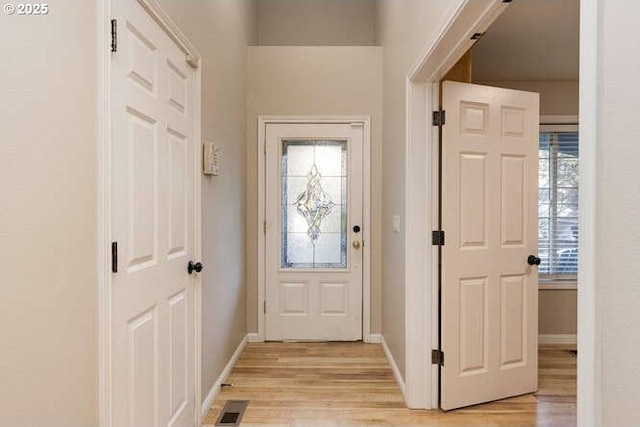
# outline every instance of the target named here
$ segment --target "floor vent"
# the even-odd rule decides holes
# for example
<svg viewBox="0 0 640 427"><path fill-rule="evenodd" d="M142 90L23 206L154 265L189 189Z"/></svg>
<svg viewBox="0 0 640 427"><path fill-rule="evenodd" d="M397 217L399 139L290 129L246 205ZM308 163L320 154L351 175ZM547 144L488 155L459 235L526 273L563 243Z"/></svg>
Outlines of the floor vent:
<svg viewBox="0 0 640 427"><path fill-rule="evenodd" d="M239 426L249 401L247 400L230 400L226 402L226 403L217 421L216 420L215 426Z"/></svg>

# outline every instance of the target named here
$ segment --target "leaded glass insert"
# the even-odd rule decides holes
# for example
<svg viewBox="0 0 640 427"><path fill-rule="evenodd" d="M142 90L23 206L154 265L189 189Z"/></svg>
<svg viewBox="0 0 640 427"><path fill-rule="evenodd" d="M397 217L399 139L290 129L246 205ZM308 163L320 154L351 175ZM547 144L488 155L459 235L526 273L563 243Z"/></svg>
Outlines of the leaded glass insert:
<svg viewBox="0 0 640 427"><path fill-rule="evenodd" d="M312 240L316 241L321 233L321 227L322 222L331 212L335 205L322 187L321 182L321 176L315 164L314 164L307 176L308 180L306 189L297 196L295 204L298 213L302 215L306 220L309 228L307 233Z"/></svg>
<svg viewBox="0 0 640 427"><path fill-rule="evenodd" d="M344 269L347 265L347 140L284 140L282 144L281 175L281 201L282 229L281 268L301 268Z"/></svg>

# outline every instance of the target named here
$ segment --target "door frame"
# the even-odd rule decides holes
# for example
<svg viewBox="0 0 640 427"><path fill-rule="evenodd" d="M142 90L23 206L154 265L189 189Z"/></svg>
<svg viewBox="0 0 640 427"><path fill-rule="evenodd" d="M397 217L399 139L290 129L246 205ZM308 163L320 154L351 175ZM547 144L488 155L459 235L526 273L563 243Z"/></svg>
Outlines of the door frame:
<svg viewBox="0 0 640 427"><path fill-rule="evenodd" d="M430 409L438 407L439 380L437 367L432 367L425 349L436 348L439 315L437 301L437 253L425 239L427 235L426 224L434 224L437 212L437 150L438 138L437 129L431 126L431 112L438 103L438 82L472 44L468 38L476 32L483 33L506 7L501 0L457 0L447 11L440 24L407 75L406 82L406 106L407 110L406 133L407 165L404 182L419 183L423 185L406 186L406 193L416 196L405 200L405 260L406 389L405 399L409 407ZM598 84L598 62L601 15L598 0L581 0L580 25L580 97L579 128L582 145L580 152L580 230L578 305L578 318L583 327L578 330L578 369L577 416L579 425L594 426L601 417L601 401L597 386L601 380L601 372L597 362L601 360L601 326L598 313L595 278L596 247L593 243L596 230L596 177L597 141L599 121L598 99L601 89ZM425 307L431 307L431 314L423 313ZM416 153L412 160L408 153Z"/></svg>
<svg viewBox="0 0 640 427"><path fill-rule="evenodd" d="M112 275L111 268L111 170L111 53L109 48L111 41L112 2L118 0L99 0L96 13L97 89L97 196L96 200L97 208L97 315L98 421L100 427L113 427L111 409L112 401L111 330L110 323ZM194 228L193 235L195 259L202 259L201 229L201 168L202 160L201 137L201 88L202 70L200 66L201 56L180 29L160 6L156 0L135 0L142 6L158 25L178 46L185 54L185 60L196 72L193 91L195 97L193 101L195 122L193 135L194 151L193 163L194 167ZM198 275L194 280L194 376L194 416L198 427L201 423L201 341L201 279Z"/></svg>
<svg viewBox="0 0 640 427"><path fill-rule="evenodd" d="M437 230L438 216L438 129L431 124L431 112L439 108L439 82L448 71L468 50L476 42L471 37L476 33L484 33L493 22L509 5L501 0L457 0L449 8L429 41L406 76L406 116L405 221L404 235L405 267L405 400L408 407L414 409L438 409L439 395L439 367L431 364L430 349L437 349L439 344L438 249L429 242L431 230Z"/></svg>
<svg viewBox="0 0 640 427"><path fill-rule="evenodd" d="M364 126L363 139L363 242L367 243L363 245L362 334L364 342L369 343L375 341L370 332L371 311L371 264L371 219L370 215L371 199L371 154L370 150L371 140L370 124L371 120L369 116L272 116L260 115L258 119L258 194L257 217L258 243L258 302L257 306L258 334L251 340L257 342L264 342L266 335L266 315L264 311L266 290L266 236L264 232L266 212L266 125L271 124L343 124L360 123Z"/></svg>

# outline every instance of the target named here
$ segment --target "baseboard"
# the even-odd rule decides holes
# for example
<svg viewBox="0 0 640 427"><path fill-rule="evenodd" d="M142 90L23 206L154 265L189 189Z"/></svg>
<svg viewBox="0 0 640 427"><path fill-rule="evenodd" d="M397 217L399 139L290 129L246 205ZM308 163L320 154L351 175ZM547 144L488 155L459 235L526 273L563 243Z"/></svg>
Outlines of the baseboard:
<svg viewBox="0 0 640 427"><path fill-rule="evenodd" d="M368 338L363 341L367 343L377 344L381 344L382 342L382 335L380 334L370 334Z"/></svg>
<svg viewBox="0 0 640 427"><path fill-rule="evenodd" d="M573 345L577 344L577 334L540 334L538 337L538 343L543 345L548 344Z"/></svg>
<svg viewBox="0 0 640 427"><path fill-rule="evenodd" d="M247 334L240 343L216 381L211 388L201 406L201 417L204 419L215 399L219 393L222 385L231 372L247 343L250 334Z"/></svg>
<svg viewBox="0 0 640 427"><path fill-rule="evenodd" d="M263 342L262 338L261 340L258 333L248 333L247 336L247 342Z"/></svg>
<svg viewBox="0 0 640 427"><path fill-rule="evenodd" d="M401 391L403 396L406 401L405 390L405 383L395 360L392 354L389 349L387 344L384 338L384 336L380 335L381 344L382 344L384 352L388 360L397 383Z"/></svg>

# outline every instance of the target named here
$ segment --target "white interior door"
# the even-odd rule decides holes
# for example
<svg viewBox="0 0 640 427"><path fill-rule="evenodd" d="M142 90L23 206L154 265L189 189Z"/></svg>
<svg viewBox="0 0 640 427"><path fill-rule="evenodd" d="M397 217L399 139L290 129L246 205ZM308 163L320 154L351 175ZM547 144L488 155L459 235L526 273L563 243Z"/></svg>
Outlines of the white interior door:
<svg viewBox="0 0 640 427"><path fill-rule="evenodd" d="M200 145L194 138L199 121L196 105L200 96L194 91L197 73L187 65L184 54L136 1L112 1L114 17L118 19L118 50L112 54L111 109L111 199L112 237L118 246L118 271L112 274L111 343L112 396L111 403L112 425L118 427L195 426L194 288L197 279L186 271L188 263L197 253L195 234L195 148Z"/></svg>
<svg viewBox="0 0 640 427"><path fill-rule="evenodd" d="M528 255L537 255L538 201L538 152L539 94L454 82L443 82L443 108L446 113L446 123L443 127L443 183L442 222L446 237L442 261L442 346L444 357L441 379L441 407L446 410L537 391L537 363L538 279L537 267L528 264Z"/></svg>
<svg viewBox="0 0 640 427"><path fill-rule="evenodd" d="M362 123L348 124L266 124L266 309L266 340L362 340L363 226L363 176L362 169L364 128Z"/></svg>

